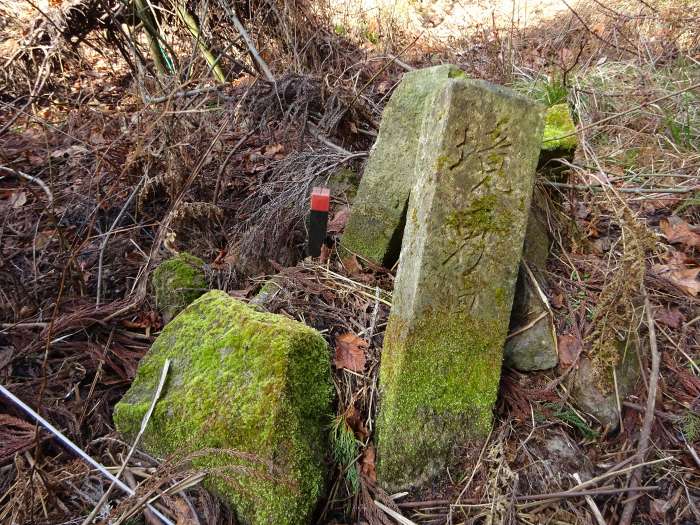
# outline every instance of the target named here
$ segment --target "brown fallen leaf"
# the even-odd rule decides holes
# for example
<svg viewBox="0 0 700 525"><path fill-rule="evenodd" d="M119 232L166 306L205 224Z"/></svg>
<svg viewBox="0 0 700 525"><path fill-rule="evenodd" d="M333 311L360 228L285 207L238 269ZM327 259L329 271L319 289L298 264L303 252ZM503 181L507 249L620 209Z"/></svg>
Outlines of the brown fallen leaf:
<svg viewBox="0 0 700 525"><path fill-rule="evenodd" d="M363 372L366 362L366 357L365 352L368 347L368 342L349 332L347 332L336 337L336 346L334 364L339 369L344 368L352 371L359 372Z"/></svg>
<svg viewBox="0 0 700 525"><path fill-rule="evenodd" d="M577 359L582 349L581 342L578 337L572 334L560 334L557 339L560 366L563 368L567 368L573 365Z"/></svg>
<svg viewBox="0 0 700 525"><path fill-rule="evenodd" d="M343 231L345 227L349 217L350 213L350 207L344 206L335 212L331 220L329 221L327 229L328 233L339 233Z"/></svg>
<svg viewBox="0 0 700 525"><path fill-rule="evenodd" d="M361 274L362 269L355 255L350 255L352 256L342 258L342 263L349 275L354 276Z"/></svg>
<svg viewBox="0 0 700 525"><path fill-rule="evenodd" d="M273 156L274 156L284 151L284 145L282 144L272 144L265 146L263 154L268 157Z"/></svg>
<svg viewBox="0 0 700 525"><path fill-rule="evenodd" d="M689 267L682 267L667 265L654 265L652 269L660 276L664 278L670 282L685 293L694 297L700 293L700 282L697 275L700 273L700 267L691 268Z"/></svg>
<svg viewBox="0 0 700 525"><path fill-rule="evenodd" d="M682 244L688 247L695 248L700 247L700 238L699 227L691 225L679 217L671 215L668 219L662 219L659 224L662 232L669 242L673 244L677 243Z"/></svg>
<svg viewBox="0 0 700 525"><path fill-rule="evenodd" d="M366 447L361 456L359 460L360 470L361 475L373 482L377 481L375 462L376 457L376 453L373 445L370 444Z"/></svg>
<svg viewBox="0 0 700 525"><path fill-rule="evenodd" d="M669 308L661 307L655 310L654 315L655 321L671 328L679 328L685 320L685 317L678 307Z"/></svg>
<svg viewBox="0 0 700 525"><path fill-rule="evenodd" d="M360 412L355 406L351 406L345 414L345 419L347 423L353 431L359 440L364 441L369 435L367 428L363 420Z"/></svg>

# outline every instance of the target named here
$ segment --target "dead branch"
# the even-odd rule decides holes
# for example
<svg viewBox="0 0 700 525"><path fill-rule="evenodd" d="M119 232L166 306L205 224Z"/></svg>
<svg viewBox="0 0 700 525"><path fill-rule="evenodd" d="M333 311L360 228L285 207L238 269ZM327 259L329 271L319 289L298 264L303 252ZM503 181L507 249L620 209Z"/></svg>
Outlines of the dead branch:
<svg viewBox="0 0 700 525"><path fill-rule="evenodd" d="M650 374L647 396L647 401L642 430L640 435L636 461L642 463L645 461L647 453L649 440L653 423L655 418L655 408L660 366L660 356L658 351L654 321L651 306L645 289L643 290L645 307L649 334L650 349L652 360L652 366ZM638 498L634 498L634 492L625 505L623 511L620 521L620 525L629 525L632 519ZM635 469L630 476L629 487L632 489L638 489L641 481L641 469Z"/></svg>

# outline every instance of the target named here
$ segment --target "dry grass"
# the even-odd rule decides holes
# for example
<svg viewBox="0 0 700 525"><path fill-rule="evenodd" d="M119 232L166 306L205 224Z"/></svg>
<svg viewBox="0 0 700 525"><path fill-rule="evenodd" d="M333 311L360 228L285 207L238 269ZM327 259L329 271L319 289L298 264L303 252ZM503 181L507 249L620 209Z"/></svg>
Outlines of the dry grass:
<svg viewBox="0 0 700 525"><path fill-rule="evenodd" d="M677 273L698 268L698 248L667 240L659 226L672 213L690 224L698 225L700 105L697 89L636 109L650 101L677 92L698 81L698 4L676 0L669 2L572 3L534 15L492 3L469 19L461 16L476 5L437 3L410 16L410 25L374 17L372 10L355 20L322 3L237 3L240 18L278 80L277 92L265 81L219 1L191 3L208 46L219 53L232 41L222 61L230 82L217 87L189 31L173 23L162 35L178 57L176 74L164 76L153 72L143 31L131 39L119 32L121 50L101 32L85 31L85 44L70 46L47 28L47 60L38 47L46 21L28 6L11 19L12 7L2 3L0 30L14 39L3 44L4 86L0 107L0 165L12 169L0 171L0 370L2 381L106 465L118 465L129 447L112 434L111 409L127 387L160 322L146 295L148 270L173 250L189 250L209 262L211 285L247 299L258 289L260 274L279 268L278 291L266 306L272 311L297 318L321 330L333 348L336 336L349 332L368 340L367 365L361 373L336 368L337 422L354 433L357 457L341 454L319 521L390 523L390 518L373 500L420 523L590 523L594 512L584 490L608 522L619 518L643 412L648 357L641 355L645 378L626 401L622 433L601 437L593 420L572 405L564 385L565 369L530 375L505 372L495 428L476 468L453 476L454 486L393 501L373 484L371 435L377 404L377 374L392 282L390 273L332 255L322 264L302 262L305 212L309 188L347 165L358 170L377 130L381 110L403 69L391 56L416 67L443 61L459 63L472 75L515 86L542 99L567 99L582 129L581 145L563 186L542 185L551 194L550 225L556 243L548 268L546 291L555 310L557 333L576 336L587 353L604 356L612 334L632 328L648 337L635 312L643 284L655 309L662 364L657 413L644 483L657 488L639 498L636 517L640 523L692 523L700 520L697 413L700 408L698 300L673 280ZM108 484L56 447L5 403L0 414L0 519L24 523L78 523L92 509ZM163 499L171 517L224 524L233 520L216 499L196 487ZM128 470L143 492L174 485L193 476L174 459L163 464L140 453ZM131 513L135 500L116 500L111 516ZM18 170L44 182L54 197L51 204L41 186L14 174ZM572 475L603 479L582 488ZM95 309L99 274L102 285L100 307Z"/></svg>

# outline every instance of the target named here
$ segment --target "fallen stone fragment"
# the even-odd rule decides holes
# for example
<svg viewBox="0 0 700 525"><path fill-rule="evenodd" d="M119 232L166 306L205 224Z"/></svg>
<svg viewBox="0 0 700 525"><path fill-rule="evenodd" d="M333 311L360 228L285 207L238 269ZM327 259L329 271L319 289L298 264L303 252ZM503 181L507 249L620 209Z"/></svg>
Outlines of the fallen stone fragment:
<svg viewBox="0 0 700 525"><path fill-rule="evenodd" d="M248 304L253 307L259 310L268 310L268 306L282 290L280 283L280 279L278 276L274 276L266 281L255 296L251 298Z"/></svg>
<svg viewBox="0 0 700 525"><path fill-rule="evenodd" d="M620 360L615 368L615 377L611 366L602 366L596 363L595 357L584 357L579 360L578 368L572 376L571 383L571 393L575 403L579 408L595 417L602 427L610 431L614 431L619 427L620 415L618 403L619 398L620 405L624 399L633 389L639 377L639 341L636 334L632 334L625 340L616 342Z"/></svg>
<svg viewBox="0 0 700 525"><path fill-rule="evenodd" d="M538 166L540 168L548 167L555 168L555 166L545 166L554 159L562 158L569 161L573 160L576 149L578 145L578 139L575 134L566 136L577 131L571 113L570 109L567 103L561 103L548 108L545 117L545 125L543 136L542 149L540 155Z"/></svg>
<svg viewBox="0 0 700 525"><path fill-rule="evenodd" d="M162 314L165 324L189 304L207 291L208 286L204 270L204 261L186 252L182 252L174 257L161 263L153 272L151 280L155 295L157 307Z"/></svg>
<svg viewBox="0 0 700 525"><path fill-rule="evenodd" d="M378 264L390 265L398 259L403 231L407 203L411 189L415 182L414 168L421 126L425 115L425 100L442 87L452 77L462 77L466 74L455 65L441 65L406 73L385 108L379 132L360 183L342 240L343 247Z"/></svg>
<svg viewBox="0 0 700 525"><path fill-rule="evenodd" d="M213 470L204 483L232 505L240 522L248 524L306 524L324 488L323 457L327 450L327 433L332 395L330 360L327 344L317 331L280 315L259 312L220 291L210 291L190 305L166 326L140 364L134 381L126 395L115 407L114 421L117 428L129 441L135 436L155 391L164 361L171 358L171 366L166 385L143 436L142 447L150 453L162 457L175 454L201 453L192 463L194 467ZM260 461L247 461L211 448L254 454Z"/></svg>
<svg viewBox="0 0 700 525"><path fill-rule="evenodd" d="M558 363L558 359L556 333L554 328L549 310L541 296L536 284L532 279L524 267L521 267L518 277L510 324L510 333L504 348L504 362L507 366L524 372L554 368Z"/></svg>
<svg viewBox="0 0 700 525"><path fill-rule="evenodd" d="M492 410L497 394L504 345L523 244L543 126L543 108L535 102L502 87L464 78L450 79L425 103L429 110L423 122L415 165L416 183L412 189L391 312L384 343L380 373L381 401L377 424L378 477L381 484L389 490L424 484L480 449L491 427Z"/></svg>

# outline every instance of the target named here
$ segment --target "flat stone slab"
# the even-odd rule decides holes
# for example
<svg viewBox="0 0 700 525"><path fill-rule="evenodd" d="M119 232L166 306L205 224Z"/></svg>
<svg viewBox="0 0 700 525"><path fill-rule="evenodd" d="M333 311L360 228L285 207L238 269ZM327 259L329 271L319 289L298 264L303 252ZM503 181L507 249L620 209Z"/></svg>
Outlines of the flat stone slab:
<svg viewBox="0 0 700 525"><path fill-rule="evenodd" d="M378 264L391 265L398 257L400 249L407 203L411 189L415 183L414 168L421 126L425 115L424 107L426 99L453 77L462 77L466 74L455 65L441 65L406 73L384 109L379 132L360 183L350 216L341 241L343 247Z"/></svg>
<svg viewBox="0 0 700 525"><path fill-rule="evenodd" d="M470 451L478 452L491 427L493 406L497 395L504 342L506 337L543 130L543 108L537 103L508 90L479 80L449 79L425 104L429 111L423 121L415 165L415 185L411 192L402 248L380 368L380 406L377 424L378 477L381 484L390 490L426 484L431 478L443 476L449 467L461 462Z"/></svg>
<svg viewBox="0 0 700 525"><path fill-rule="evenodd" d="M117 429L130 441L136 434L154 395L165 359L172 359L166 384L143 436L142 447L151 454L162 457L200 452L192 466L212 471L204 483L232 505L240 522L247 524L307 524L324 488L323 459L327 449L332 393L330 357L326 342L316 330L282 316L259 312L221 291L210 291L191 304L166 326L140 364L133 384L115 408L114 421ZM213 449L252 454L260 461L249 461Z"/></svg>

